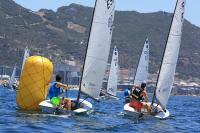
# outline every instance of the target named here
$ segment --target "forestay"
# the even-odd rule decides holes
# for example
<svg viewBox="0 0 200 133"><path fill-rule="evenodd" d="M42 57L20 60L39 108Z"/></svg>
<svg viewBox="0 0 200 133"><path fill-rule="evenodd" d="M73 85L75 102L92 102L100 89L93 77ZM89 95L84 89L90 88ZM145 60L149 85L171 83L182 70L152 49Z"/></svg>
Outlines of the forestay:
<svg viewBox="0 0 200 133"><path fill-rule="evenodd" d="M163 58L162 65L160 71L157 85L156 90L156 98L161 106L162 106L162 108L166 109L166 108L168 101L172 88L177 61L181 42L182 29L184 18L184 12L185 4L185 0L178 0L177 3L173 19L166 46L165 52Z"/></svg>
<svg viewBox="0 0 200 133"><path fill-rule="evenodd" d="M148 69L149 55L149 42L148 38L147 38L144 45L140 58L136 72L134 80L134 84L139 85L141 85L142 82L147 80L148 73Z"/></svg>
<svg viewBox="0 0 200 133"><path fill-rule="evenodd" d="M118 75L118 53L117 48L115 45L113 52L112 60L111 63L109 76L108 81L107 89L107 93L112 95L115 96L116 96L117 89Z"/></svg>
<svg viewBox="0 0 200 133"><path fill-rule="evenodd" d="M91 29L90 34L88 45L88 46L83 73L83 75L81 85L81 92L82 92L94 98L98 99L99 97L100 91L106 68L107 64L110 47L112 34L113 26L114 14L115 4L115 0L97 0L96 3Z"/></svg>

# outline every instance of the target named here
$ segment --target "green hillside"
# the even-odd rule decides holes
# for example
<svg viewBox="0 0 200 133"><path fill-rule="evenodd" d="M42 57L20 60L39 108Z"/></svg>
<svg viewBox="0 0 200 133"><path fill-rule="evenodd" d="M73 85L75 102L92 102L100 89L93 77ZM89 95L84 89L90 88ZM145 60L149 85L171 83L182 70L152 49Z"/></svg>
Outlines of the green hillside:
<svg viewBox="0 0 200 133"><path fill-rule="evenodd" d="M55 12L51 10L42 9L37 12L33 12L18 5L12 0L1 0L0 3L0 64L10 65L13 66L17 62L19 66L21 63L23 51L24 47L28 45L31 48L32 54L38 54L50 57L54 61L60 61L64 59L70 59L72 55L76 59L83 60L92 16L93 8L85 7L80 5L72 4L68 6L61 7ZM133 11L117 11L114 24L115 28L114 29L112 44L112 49L116 44L118 48L120 56L120 66L125 68L136 67L145 39L148 37L151 43L150 48L150 72L155 73L158 69L166 41L172 16L173 15L165 12L147 13L140 13ZM177 70L181 78L199 77L200 73L200 44L199 46L200 38L200 28L193 25L186 20L184 24L184 27L181 47Z"/></svg>

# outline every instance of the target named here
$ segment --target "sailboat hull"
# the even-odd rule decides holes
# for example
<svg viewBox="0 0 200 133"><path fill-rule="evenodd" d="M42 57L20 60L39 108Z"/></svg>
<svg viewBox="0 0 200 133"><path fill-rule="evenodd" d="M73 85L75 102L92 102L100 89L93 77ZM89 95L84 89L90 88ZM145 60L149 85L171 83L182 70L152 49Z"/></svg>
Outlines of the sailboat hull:
<svg viewBox="0 0 200 133"><path fill-rule="evenodd" d="M116 96L106 93L103 93L105 94L99 97L103 100L110 100L108 99L114 100L118 100L120 99Z"/></svg>
<svg viewBox="0 0 200 133"><path fill-rule="evenodd" d="M115 96L107 95L103 96L101 96L99 97L103 100L110 100L108 99L115 100L119 100L119 98Z"/></svg>
<svg viewBox="0 0 200 133"><path fill-rule="evenodd" d="M169 111L167 109L165 112L161 110L161 107L159 105L155 104L154 103L154 107L155 107L159 110L158 113L155 114L155 115L147 113L147 111L143 109L142 108L141 112L137 112L134 108L129 106L129 103L128 103L124 105L124 111L125 115L131 116L132 117L136 119L141 118L152 118L152 117L160 119L167 119L170 115ZM149 105L152 103L146 103Z"/></svg>
<svg viewBox="0 0 200 133"><path fill-rule="evenodd" d="M81 99L79 100L84 102L81 103L80 108L76 109L77 110L70 111L66 109L57 109L57 107L52 104L51 104L50 100L46 100L41 102L39 105L43 113L52 113L50 114L57 112L57 113L66 114L74 113L75 114L84 114L92 110L92 104L89 102L85 100L83 101L83 99ZM75 100L77 99L69 98L71 100Z"/></svg>
<svg viewBox="0 0 200 133"><path fill-rule="evenodd" d="M100 99L105 100L111 99L118 100L120 99L115 95L113 95L109 93L102 90L101 89L100 98Z"/></svg>

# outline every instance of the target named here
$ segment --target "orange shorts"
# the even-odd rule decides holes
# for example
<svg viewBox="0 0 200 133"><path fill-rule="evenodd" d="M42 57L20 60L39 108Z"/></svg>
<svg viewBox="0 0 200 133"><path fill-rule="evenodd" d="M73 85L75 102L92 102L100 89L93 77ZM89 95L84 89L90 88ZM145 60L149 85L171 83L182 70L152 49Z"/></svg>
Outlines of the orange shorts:
<svg viewBox="0 0 200 133"><path fill-rule="evenodd" d="M144 105L140 102L136 101L133 101L129 103L129 106L134 108L138 110L140 110L143 106Z"/></svg>

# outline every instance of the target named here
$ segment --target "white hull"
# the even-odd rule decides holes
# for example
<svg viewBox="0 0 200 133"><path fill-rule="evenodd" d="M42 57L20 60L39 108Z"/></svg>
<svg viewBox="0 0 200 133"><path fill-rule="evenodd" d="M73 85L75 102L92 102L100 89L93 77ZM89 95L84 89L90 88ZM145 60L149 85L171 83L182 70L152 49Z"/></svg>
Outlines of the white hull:
<svg viewBox="0 0 200 133"><path fill-rule="evenodd" d="M83 114L87 113L87 112L92 110L92 104L89 102L85 100L83 102L83 99L80 99L80 102L82 102L80 108L79 108L75 110L70 111L65 109L57 109L57 107L51 104L50 101L51 100L46 100L41 102L39 105L43 113L52 113L50 114L57 112L64 114L74 113L77 114ZM71 100L75 100L77 99L69 98Z"/></svg>
<svg viewBox="0 0 200 133"><path fill-rule="evenodd" d="M11 88L8 83L2 83L1 86L7 89L16 90L17 90L18 86L17 84L14 84Z"/></svg>
<svg viewBox="0 0 200 133"><path fill-rule="evenodd" d="M107 95L103 96L100 96L101 99L106 100L108 99L119 100L119 98L115 96Z"/></svg>
<svg viewBox="0 0 200 133"><path fill-rule="evenodd" d="M100 94L100 98L104 100L111 99L119 100L119 98L117 96L110 94L109 93L102 90L101 89L102 97Z"/></svg>
<svg viewBox="0 0 200 133"><path fill-rule="evenodd" d="M146 109L145 111L143 108L141 112L137 112L134 108L129 106L129 103L128 103L124 105L124 111L125 115L127 115L137 119L140 118L147 118L152 117L160 119L165 119L169 117L170 115L169 111L167 109L166 112L162 111L160 106L159 105L157 106L157 104L154 104L154 106L155 108L156 106L159 111L160 112L155 115L149 115L151 114L147 113ZM151 103L148 103L149 106Z"/></svg>

